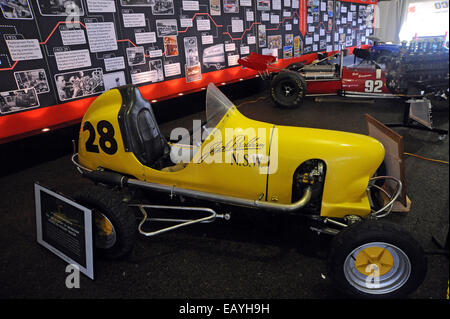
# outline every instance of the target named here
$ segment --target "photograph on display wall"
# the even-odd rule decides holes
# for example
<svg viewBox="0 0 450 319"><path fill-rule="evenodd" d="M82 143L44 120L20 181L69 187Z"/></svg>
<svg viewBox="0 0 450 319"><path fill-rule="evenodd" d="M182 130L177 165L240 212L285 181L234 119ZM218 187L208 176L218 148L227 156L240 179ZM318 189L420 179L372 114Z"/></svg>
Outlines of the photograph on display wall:
<svg viewBox="0 0 450 319"><path fill-rule="evenodd" d="M84 16L84 8L82 0L36 0L41 15L46 16L66 16L71 15L80 16Z"/></svg>
<svg viewBox="0 0 450 319"><path fill-rule="evenodd" d="M200 81L202 78L201 67L200 63L198 63L196 64L191 66L185 65L185 69L186 81L187 83L196 81Z"/></svg>
<svg viewBox="0 0 450 319"><path fill-rule="evenodd" d="M203 65L207 68L213 68L217 70L225 68L225 57L224 44L216 44L218 45L214 45L204 48L203 52L202 61Z"/></svg>
<svg viewBox="0 0 450 319"><path fill-rule="evenodd" d="M238 0L223 0L223 9L224 13L239 13L239 5Z"/></svg>
<svg viewBox="0 0 450 319"><path fill-rule="evenodd" d="M108 73L104 74L103 77L105 89L106 91L126 84L125 74L124 71L117 71L119 72Z"/></svg>
<svg viewBox="0 0 450 319"><path fill-rule="evenodd" d="M313 18L313 22L315 23L319 22L320 18L320 0L308 0L307 3L307 14Z"/></svg>
<svg viewBox="0 0 450 319"><path fill-rule="evenodd" d="M175 19L165 19L163 20L156 20L156 26L157 36L159 37L170 36L172 35L177 36L178 34L177 20Z"/></svg>
<svg viewBox="0 0 450 319"><path fill-rule="evenodd" d="M152 14L155 15L174 15L174 5L173 0L154 0L154 4L152 7Z"/></svg>
<svg viewBox="0 0 450 319"><path fill-rule="evenodd" d="M266 26L262 24L260 25L258 25L258 45L261 47L266 47L267 43L266 32Z"/></svg>
<svg viewBox="0 0 450 319"><path fill-rule="evenodd" d="M270 11L270 0L256 0L257 2L257 10L266 11Z"/></svg>
<svg viewBox="0 0 450 319"><path fill-rule="evenodd" d="M274 35L270 36L267 36L268 48L271 49L281 49L282 47L282 39L281 35Z"/></svg>
<svg viewBox="0 0 450 319"><path fill-rule="evenodd" d="M39 106L39 100L35 88L31 88L29 89L24 89L2 92L0 92L0 113L3 114L14 112L22 111L30 108L34 108Z"/></svg>
<svg viewBox="0 0 450 319"><path fill-rule="evenodd" d="M197 38L195 37L186 37L183 39L184 43L184 48L186 60L186 65L190 66L197 65L199 62L199 55L198 51Z"/></svg>
<svg viewBox="0 0 450 319"><path fill-rule="evenodd" d="M327 13L329 18L332 18L334 13L334 1L332 0L328 0L327 3Z"/></svg>
<svg viewBox="0 0 450 319"><path fill-rule="evenodd" d="M292 46L293 44L293 38L294 40L293 34L285 34L285 45L288 46Z"/></svg>
<svg viewBox="0 0 450 319"><path fill-rule="evenodd" d="M300 36L295 36L294 39L294 57L298 57L302 55L303 47L303 42Z"/></svg>
<svg viewBox="0 0 450 319"><path fill-rule="evenodd" d="M168 57L178 56L179 54L178 49L177 36L164 36L163 39L164 44L164 48L165 56Z"/></svg>
<svg viewBox="0 0 450 319"><path fill-rule="evenodd" d="M283 58L285 59L292 58L293 56L293 47L291 46L284 46L283 49Z"/></svg>
<svg viewBox="0 0 450 319"><path fill-rule="evenodd" d="M38 94L46 93L50 91L49 84L47 78L46 73L44 69L37 69L35 70L31 70L14 72L16 82L19 89L23 89L34 88Z"/></svg>
<svg viewBox="0 0 450 319"><path fill-rule="evenodd" d="M221 14L221 0L209 0L210 2L210 14L214 16L220 16Z"/></svg>
<svg viewBox="0 0 450 319"><path fill-rule="evenodd" d="M124 6L151 6L155 5L155 0L120 0L121 5Z"/></svg>
<svg viewBox="0 0 450 319"><path fill-rule="evenodd" d="M145 59L145 54L144 47L140 46L138 47L134 47L126 48L127 57L128 65L131 66L145 64L146 60Z"/></svg>
<svg viewBox="0 0 450 319"><path fill-rule="evenodd" d="M163 81L164 79L164 74L162 60L160 59L156 59L158 60L153 60L149 61L149 67L150 71L155 71L156 75L156 76L152 81L152 82L156 82Z"/></svg>
<svg viewBox="0 0 450 319"><path fill-rule="evenodd" d="M7 19L33 19L33 15L32 10L30 6L29 0L0 0L0 5L3 15Z"/></svg>
<svg viewBox="0 0 450 319"><path fill-rule="evenodd" d="M364 12L365 19L364 19L367 28L372 28L373 26L374 17L375 13L375 6L373 5L368 5L367 7L366 5L366 9Z"/></svg>
<svg viewBox="0 0 450 319"><path fill-rule="evenodd" d="M339 1L335 1L335 6L334 15L336 19L340 19L341 15L341 2Z"/></svg>
<svg viewBox="0 0 450 319"><path fill-rule="evenodd" d="M77 98L89 96L105 91L103 76L103 72L101 68L95 68L80 71L76 71L58 74L54 76L58 94L60 100L65 101Z"/></svg>

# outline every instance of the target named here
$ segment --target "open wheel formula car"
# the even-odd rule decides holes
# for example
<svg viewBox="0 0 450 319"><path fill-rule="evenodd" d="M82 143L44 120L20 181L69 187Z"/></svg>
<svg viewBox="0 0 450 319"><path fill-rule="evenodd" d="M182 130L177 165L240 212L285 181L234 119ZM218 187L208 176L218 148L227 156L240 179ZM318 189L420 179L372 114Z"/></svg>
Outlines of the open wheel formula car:
<svg viewBox="0 0 450 319"><path fill-rule="evenodd" d="M241 114L236 107L214 84L210 83L206 95L206 121L192 130L179 129L168 139L162 135L149 102L143 98L136 86L122 86L103 93L91 105L82 120L78 148L72 159L80 173L97 183L94 189L88 188L73 196L79 203L93 209L95 221L94 246L107 258L121 258L132 250L137 233L149 237L189 225L229 219L233 213L226 213L226 207L241 206L250 208L255 218L264 211L304 216L313 231L333 235L329 259L329 274L340 289L349 295L361 297L398 297L410 293L420 285L426 273L426 260L419 244L399 226L378 220L390 213L402 186L400 181L392 177L380 175L385 150L379 141L365 135L319 129L283 126L252 120ZM143 225L149 222L153 225L161 221L172 223L156 230L146 231ZM381 186L387 178L396 186L389 192ZM383 204L376 204L375 192L384 196ZM169 218L160 217L155 213L165 211ZM158 195L149 202L149 194ZM166 197L170 204L158 200ZM197 214L195 218L185 218L191 214Z"/></svg>
<svg viewBox="0 0 450 319"><path fill-rule="evenodd" d="M295 62L282 69L272 65L276 60L275 56L257 54L253 52L248 56L238 60L239 65L258 71L262 78L270 80L270 95L273 101L278 107L287 108L299 107L306 96L316 97L318 96L337 95L354 98L366 98L401 99L428 97L444 97L448 102L449 78L449 62L448 49L442 47L433 51L405 49L396 55L385 56L384 63L380 64L373 60L369 49L354 49L353 54L361 62L346 66L343 60L345 50L330 55L319 53L318 59L306 65L300 62Z"/></svg>

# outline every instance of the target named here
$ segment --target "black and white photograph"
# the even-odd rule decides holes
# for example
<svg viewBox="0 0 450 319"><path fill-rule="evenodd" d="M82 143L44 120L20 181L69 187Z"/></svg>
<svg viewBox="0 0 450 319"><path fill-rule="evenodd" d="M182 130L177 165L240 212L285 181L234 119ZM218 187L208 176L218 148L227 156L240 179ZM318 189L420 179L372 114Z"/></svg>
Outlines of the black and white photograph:
<svg viewBox="0 0 450 319"><path fill-rule="evenodd" d="M16 82L19 89L23 89L34 88L37 94L47 93L50 91L46 73L44 69L34 69L36 70L31 70L14 72Z"/></svg>
<svg viewBox="0 0 450 319"><path fill-rule="evenodd" d="M105 87L103 77L103 72L101 68L95 68L93 69L89 69L58 74L54 76L59 98L61 101L65 101L90 96L105 91Z"/></svg>
<svg viewBox="0 0 450 319"><path fill-rule="evenodd" d="M186 59L186 65L190 67L198 64L199 62L199 57L197 41L197 37L186 37L182 40L184 40L184 48Z"/></svg>
<svg viewBox="0 0 450 319"><path fill-rule="evenodd" d="M224 13L239 13L239 5L238 0L223 0L223 9Z"/></svg>
<svg viewBox="0 0 450 319"><path fill-rule="evenodd" d="M46 16L84 16L84 8L82 0L36 0L41 15Z"/></svg>
<svg viewBox="0 0 450 319"><path fill-rule="evenodd" d="M121 86L126 84L126 80L124 71L120 71L116 72L110 73L105 73L103 76L104 81L105 91Z"/></svg>
<svg viewBox="0 0 450 319"><path fill-rule="evenodd" d="M219 70L225 68L225 55L224 44L217 44L204 48L202 58L202 62L204 67L208 68L212 68L216 70Z"/></svg>
<svg viewBox="0 0 450 319"><path fill-rule="evenodd" d="M365 21L366 25L368 28L372 28L375 16L375 5L368 5L364 13L365 17Z"/></svg>
<svg viewBox="0 0 450 319"><path fill-rule="evenodd" d="M177 20L175 19L165 19L163 20L156 20L156 26L157 36L160 37L169 36L173 35L177 36L178 34Z"/></svg>
<svg viewBox="0 0 450 319"><path fill-rule="evenodd" d="M151 6L155 5L155 0L120 0L121 5L124 6Z"/></svg>
<svg viewBox="0 0 450 319"><path fill-rule="evenodd" d="M23 89L1 92L0 93L0 114L4 114L9 113L21 111L32 108L39 107L39 100L36 91L33 87L28 89Z"/></svg>
<svg viewBox="0 0 450 319"><path fill-rule="evenodd" d="M0 0L0 5L3 15L7 19L33 19L33 14L28 0Z"/></svg>
<svg viewBox="0 0 450 319"><path fill-rule="evenodd" d="M150 71L156 71L157 76L154 82L164 81L164 74L162 60L160 59L156 59L158 60L153 60L149 61L149 67Z"/></svg>
<svg viewBox="0 0 450 319"><path fill-rule="evenodd" d="M155 15L174 15L174 7L173 0L154 0L154 4L152 7L152 14Z"/></svg>
<svg viewBox="0 0 450 319"><path fill-rule="evenodd" d="M127 57L128 65L131 66L140 65L145 64L146 60L145 59L145 54L144 47L140 46L138 47L134 47L126 48Z"/></svg>

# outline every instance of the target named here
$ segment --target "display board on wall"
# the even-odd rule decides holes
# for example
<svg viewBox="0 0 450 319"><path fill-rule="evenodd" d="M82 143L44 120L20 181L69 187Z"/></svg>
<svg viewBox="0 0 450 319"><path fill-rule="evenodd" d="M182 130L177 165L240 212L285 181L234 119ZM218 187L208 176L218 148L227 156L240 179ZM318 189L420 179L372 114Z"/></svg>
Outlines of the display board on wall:
<svg viewBox="0 0 450 319"><path fill-rule="evenodd" d="M177 92L183 92L199 83L199 87L207 74L237 67L237 60L253 52L276 55L280 59L298 58L305 54L321 51L336 51L343 47L358 46L367 42L367 36L371 34L374 5L369 2L374 0L356 0L352 2L331 0L91 0L0 0L1 9L0 20L0 70L2 77L0 84L0 122L15 113L55 106L96 96L107 90L129 82L144 88L177 79ZM157 95L145 98L161 98L163 94L160 89ZM232 77L241 77L238 71Z"/></svg>

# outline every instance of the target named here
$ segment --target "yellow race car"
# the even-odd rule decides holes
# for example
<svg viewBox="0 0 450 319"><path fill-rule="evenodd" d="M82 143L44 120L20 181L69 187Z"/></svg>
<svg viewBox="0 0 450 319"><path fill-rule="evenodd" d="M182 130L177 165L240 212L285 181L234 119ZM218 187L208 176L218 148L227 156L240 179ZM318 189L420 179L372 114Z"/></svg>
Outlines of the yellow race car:
<svg viewBox="0 0 450 319"><path fill-rule="evenodd" d="M426 260L419 244L399 226L378 220L390 213L394 202L401 192L401 182L393 177L379 175L385 152L380 141L364 135L319 129L283 126L252 120L241 114L236 107L214 84L210 83L206 95L206 122L194 122L192 130L174 127L169 138L162 135L154 116L150 103L142 97L137 87L129 85L107 91L93 101L82 120L77 153L71 158L79 171L99 185L82 191L74 197L77 201L93 210L95 220L94 239L95 247L107 258L121 258L132 250L137 233L150 237L188 225L211 222L218 218L229 219L232 214L218 211L222 207L242 206L252 208L256 216L263 210L285 214L301 214L311 221L311 230L334 236L329 256L329 272L338 287L348 294L363 297L394 297L406 295L416 289L423 281L426 271ZM151 231L145 231L143 227L147 221L174 223ZM169 193L171 204L158 202L158 196L149 201L148 194ZM386 178L395 187L390 193L381 186ZM166 211L170 217L155 217L155 211ZM375 191L384 197L383 204L377 205ZM142 219L137 224L135 213L142 213Z"/></svg>

